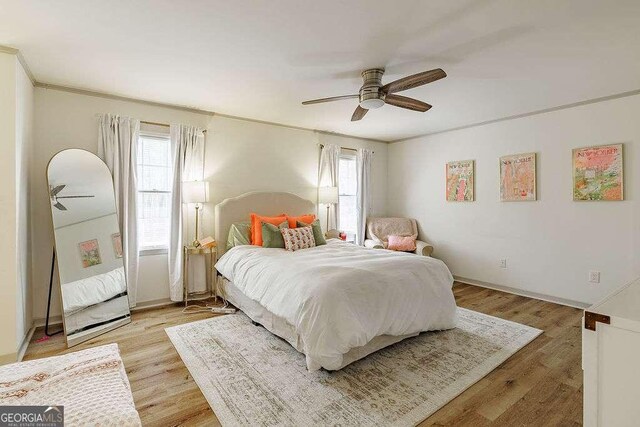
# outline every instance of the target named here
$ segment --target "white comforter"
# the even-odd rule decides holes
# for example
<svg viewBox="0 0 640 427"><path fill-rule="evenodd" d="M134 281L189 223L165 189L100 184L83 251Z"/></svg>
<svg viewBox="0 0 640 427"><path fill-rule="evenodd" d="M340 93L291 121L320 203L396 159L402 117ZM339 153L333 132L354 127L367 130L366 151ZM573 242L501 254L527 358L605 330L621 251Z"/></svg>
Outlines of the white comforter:
<svg viewBox="0 0 640 427"><path fill-rule="evenodd" d="M313 371L322 367L331 370L342 366L342 356L353 348L362 346L378 335L406 335L431 330L455 328L456 306L452 291L453 277L443 261L427 257L378 249L368 249L331 239L326 245L294 252L250 246L237 246L225 253L216 265L217 270L233 283L247 296L278 316L285 318L295 329L302 340L308 368Z"/></svg>
<svg viewBox="0 0 640 427"><path fill-rule="evenodd" d="M127 290L125 276L124 268L120 267L105 273L76 281L63 284L62 289L63 306L65 314L69 314L82 309L107 300L126 291Z"/></svg>

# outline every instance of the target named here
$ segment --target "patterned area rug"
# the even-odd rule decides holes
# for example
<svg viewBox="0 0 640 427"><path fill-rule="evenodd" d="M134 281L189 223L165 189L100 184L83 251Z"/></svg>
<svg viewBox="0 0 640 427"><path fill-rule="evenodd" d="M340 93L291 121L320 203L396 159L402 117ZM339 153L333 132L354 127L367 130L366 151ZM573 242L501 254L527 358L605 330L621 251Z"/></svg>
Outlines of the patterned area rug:
<svg viewBox="0 0 640 427"><path fill-rule="evenodd" d="M172 342L218 418L223 425L281 426L354 425L370 426L379 425L410 426L419 423L491 371L540 334L540 330L465 309L458 308L458 328L447 331L424 333L381 350L336 372L319 371L309 372L306 368L305 358L286 342L259 326L255 326L241 313L186 324L165 329Z"/></svg>
<svg viewBox="0 0 640 427"><path fill-rule="evenodd" d="M141 426L141 421L135 407L129 383L117 344L109 344L63 355L16 363L0 367L0 406L11 405L64 405L64 426ZM29 423L16 422L15 425L29 425Z"/></svg>

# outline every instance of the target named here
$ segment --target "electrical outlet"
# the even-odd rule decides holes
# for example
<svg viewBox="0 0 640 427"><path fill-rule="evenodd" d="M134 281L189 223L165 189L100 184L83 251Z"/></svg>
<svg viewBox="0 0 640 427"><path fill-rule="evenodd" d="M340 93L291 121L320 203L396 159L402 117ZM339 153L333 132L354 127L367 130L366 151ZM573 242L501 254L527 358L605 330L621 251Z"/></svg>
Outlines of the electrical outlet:
<svg viewBox="0 0 640 427"><path fill-rule="evenodd" d="M591 283L600 283L600 272L598 271L589 271L588 277L588 281Z"/></svg>
<svg viewBox="0 0 640 427"><path fill-rule="evenodd" d="M507 266L507 260L505 259L501 259L500 262L500 266L501 268L505 268L506 270Z"/></svg>

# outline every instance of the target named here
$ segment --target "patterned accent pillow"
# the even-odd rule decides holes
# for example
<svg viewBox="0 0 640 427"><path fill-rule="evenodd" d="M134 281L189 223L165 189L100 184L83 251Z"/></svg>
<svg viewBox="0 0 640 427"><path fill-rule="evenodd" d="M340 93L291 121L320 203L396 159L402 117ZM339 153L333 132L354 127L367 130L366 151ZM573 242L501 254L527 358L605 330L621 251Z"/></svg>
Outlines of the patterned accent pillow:
<svg viewBox="0 0 640 427"><path fill-rule="evenodd" d="M310 248L316 246L311 225L306 227L290 228L285 228L280 230L283 236L285 249L288 251L296 251L302 249Z"/></svg>
<svg viewBox="0 0 640 427"><path fill-rule="evenodd" d="M311 226L313 233L316 246L326 245L326 241L323 235L319 219L315 219L312 223L305 223L301 221L296 221L296 226L299 227Z"/></svg>

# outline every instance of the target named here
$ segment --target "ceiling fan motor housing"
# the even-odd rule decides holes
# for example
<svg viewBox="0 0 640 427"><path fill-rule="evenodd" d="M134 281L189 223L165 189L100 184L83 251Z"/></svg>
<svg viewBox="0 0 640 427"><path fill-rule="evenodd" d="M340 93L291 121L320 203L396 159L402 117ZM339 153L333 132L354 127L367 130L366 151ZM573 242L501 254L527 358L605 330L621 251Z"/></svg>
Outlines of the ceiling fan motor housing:
<svg viewBox="0 0 640 427"><path fill-rule="evenodd" d="M379 90L382 86L382 77L384 73L384 69L375 68L363 71L361 74L364 82L359 92L359 106L366 109L373 109L381 107L385 104L385 94Z"/></svg>

